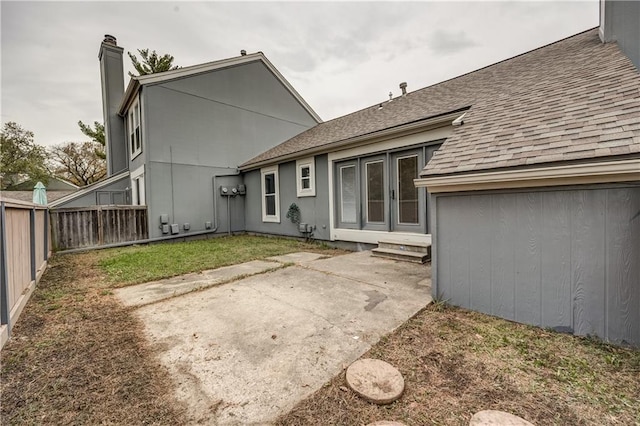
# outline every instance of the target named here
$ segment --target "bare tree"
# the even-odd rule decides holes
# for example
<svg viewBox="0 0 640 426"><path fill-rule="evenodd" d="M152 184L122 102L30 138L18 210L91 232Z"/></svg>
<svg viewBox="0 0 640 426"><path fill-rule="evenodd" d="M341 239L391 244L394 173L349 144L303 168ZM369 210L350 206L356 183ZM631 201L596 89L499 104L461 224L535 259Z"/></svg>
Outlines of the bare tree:
<svg viewBox="0 0 640 426"><path fill-rule="evenodd" d="M98 143L93 141L85 142L69 142L54 146L50 150L50 157L52 164L52 168L54 175L71 182L79 186L85 186L100 180L106 176L106 162L104 159L104 147Z"/></svg>

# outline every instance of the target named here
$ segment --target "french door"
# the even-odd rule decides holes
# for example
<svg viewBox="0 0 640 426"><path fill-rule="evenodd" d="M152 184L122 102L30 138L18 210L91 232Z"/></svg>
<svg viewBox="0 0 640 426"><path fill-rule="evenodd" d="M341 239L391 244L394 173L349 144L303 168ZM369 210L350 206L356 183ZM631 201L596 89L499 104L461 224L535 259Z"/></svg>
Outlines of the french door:
<svg viewBox="0 0 640 426"><path fill-rule="evenodd" d="M399 153L391 155L391 173L392 179L390 195L391 195L391 207L390 211L391 217L392 231L411 232L418 232L422 233L426 232L425 193L424 189L414 187L413 180L417 178L424 165L423 156L423 149Z"/></svg>
<svg viewBox="0 0 640 426"><path fill-rule="evenodd" d="M427 232L426 191L422 188L415 188L413 181L425 165L425 149L421 147L412 150L368 156L336 163L335 168L336 215L338 227L352 229L423 233ZM427 152L428 157L432 152Z"/></svg>

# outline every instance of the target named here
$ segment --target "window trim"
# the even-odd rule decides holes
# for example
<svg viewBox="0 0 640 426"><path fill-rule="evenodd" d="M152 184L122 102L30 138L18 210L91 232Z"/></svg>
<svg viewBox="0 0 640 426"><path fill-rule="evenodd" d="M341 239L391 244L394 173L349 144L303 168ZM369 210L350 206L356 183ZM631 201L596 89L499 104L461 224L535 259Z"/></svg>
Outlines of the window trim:
<svg viewBox="0 0 640 426"><path fill-rule="evenodd" d="M265 222L280 223L279 188L279 172L277 164L276 166L261 168L261 194L262 216L262 221ZM274 174L275 198L275 215L267 215L267 208L265 200L267 195L272 195L266 193L265 180L265 176L270 174Z"/></svg>
<svg viewBox="0 0 640 426"><path fill-rule="evenodd" d="M307 157L309 158L300 159L296 161L296 177L297 197L312 197L316 196L315 171L315 157ZM309 188L303 188L302 181L303 183L302 168L309 167Z"/></svg>
<svg viewBox="0 0 640 426"><path fill-rule="evenodd" d="M127 134L128 138L128 146L130 155L132 160L142 153L141 114L140 102L137 98L130 106L127 115L127 124L128 130Z"/></svg>
<svg viewBox="0 0 640 426"><path fill-rule="evenodd" d="M131 205L146 205L145 180L145 175L144 164L137 169L130 173L131 189ZM134 204L134 200L138 200L140 201L136 204Z"/></svg>

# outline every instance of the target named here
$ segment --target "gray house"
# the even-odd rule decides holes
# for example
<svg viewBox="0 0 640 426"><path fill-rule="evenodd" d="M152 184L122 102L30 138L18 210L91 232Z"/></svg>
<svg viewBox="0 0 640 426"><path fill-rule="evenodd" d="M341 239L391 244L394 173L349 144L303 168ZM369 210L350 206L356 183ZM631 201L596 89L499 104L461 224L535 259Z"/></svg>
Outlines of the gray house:
<svg viewBox="0 0 640 426"><path fill-rule="evenodd" d="M324 123L261 53L257 53L133 79L124 91L122 52L112 37L105 38L100 52L110 177L61 201L56 205L129 203L147 205L150 237L238 231L291 236L311 236L321 240L353 243L396 255L401 251L421 261L432 246L432 285L434 298L517 321L640 346L640 57L640 2L602 2L600 27L438 84L410 92L402 82L400 96Z"/></svg>
<svg viewBox="0 0 640 426"><path fill-rule="evenodd" d="M123 50L112 36L106 36L101 45L99 56L101 68L108 166L108 178L56 202L52 207L71 207L101 204L147 205L150 238L172 235L185 235L200 232L244 231L244 187L237 166L252 157L319 123L319 117L261 52L236 57L156 74L132 78L124 91ZM226 188L229 193L222 193L220 187Z"/></svg>

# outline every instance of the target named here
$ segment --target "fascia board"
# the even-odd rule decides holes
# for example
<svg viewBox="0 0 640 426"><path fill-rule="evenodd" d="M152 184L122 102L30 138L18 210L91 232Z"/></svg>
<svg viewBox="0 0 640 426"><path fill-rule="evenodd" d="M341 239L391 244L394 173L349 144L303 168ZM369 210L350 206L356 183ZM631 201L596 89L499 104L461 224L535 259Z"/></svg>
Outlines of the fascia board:
<svg viewBox="0 0 640 426"><path fill-rule="evenodd" d="M414 184L418 187L426 187L430 193L440 193L484 190L526 188L621 182L635 182L640 181L640 159L629 159L631 160L609 161L530 169L521 169L457 175L437 176L415 179Z"/></svg>

